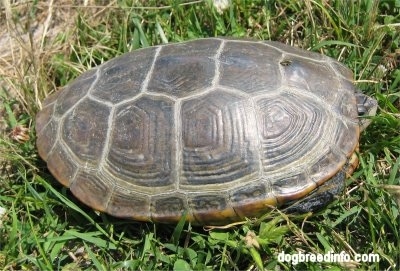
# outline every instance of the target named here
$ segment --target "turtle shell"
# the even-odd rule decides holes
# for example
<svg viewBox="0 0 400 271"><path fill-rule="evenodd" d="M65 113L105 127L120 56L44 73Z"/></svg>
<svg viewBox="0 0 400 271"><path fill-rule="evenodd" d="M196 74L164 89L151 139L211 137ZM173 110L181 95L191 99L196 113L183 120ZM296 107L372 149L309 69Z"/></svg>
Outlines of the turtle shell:
<svg viewBox="0 0 400 271"><path fill-rule="evenodd" d="M95 209L116 216L143 221L174 222L186 214L187 220L201 224L221 224L259 215L267 211L269 206L277 206L302 198L341 171L358 144L359 128L355 88L352 82L352 73L340 63L328 57L275 42L254 41L219 38L210 38L146 48L122 55L84 73L60 91L48 97L36 119L37 145L40 156L46 161L50 172L80 200Z"/></svg>

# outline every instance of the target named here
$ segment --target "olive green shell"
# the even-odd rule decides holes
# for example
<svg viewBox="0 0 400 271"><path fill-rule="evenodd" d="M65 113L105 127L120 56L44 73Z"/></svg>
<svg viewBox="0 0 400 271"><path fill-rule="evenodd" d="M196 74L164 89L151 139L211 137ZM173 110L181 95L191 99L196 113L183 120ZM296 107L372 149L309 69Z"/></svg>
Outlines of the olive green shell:
<svg viewBox="0 0 400 271"><path fill-rule="evenodd" d="M41 157L47 162L50 172L80 200L95 209L115 216L144 221L171 222L179 220L184 212L190 221L200 224L221 224L261 215L271 206L279 206L289 201L302 198L340 171L357 147L359 136L357 105L351 72L340 63L328 57L275 42L265 42L219 38L209 38L142 49L120 56L84 73L60 91L48 97L36 118L37 146Z"/></svg>

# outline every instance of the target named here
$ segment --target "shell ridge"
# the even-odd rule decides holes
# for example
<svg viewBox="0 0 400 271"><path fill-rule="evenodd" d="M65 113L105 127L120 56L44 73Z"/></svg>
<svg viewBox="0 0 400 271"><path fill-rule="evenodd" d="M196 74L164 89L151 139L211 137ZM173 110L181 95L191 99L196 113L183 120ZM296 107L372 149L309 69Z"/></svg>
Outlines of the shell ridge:
<svg viewBox="0 0 400 271"><path fill-rule="evenodd" d="M158 46L154 55L153 60L151 64L151 66L146 76L146 77L142 83L141 89L140 92L143 93L147 93L147 89L150 81L153 74L154 69L155 65L155 64L160 53L163 47L161 46Z"/></svg>
<svg viewBox="0 0 400 271"><path fill-rule="evenodd" d="M99 171L102 172L105 170L105 162L107 155L108 155L111 144L111 136L114 129L115 115L116 108L115 106L111 106L111 108L109 116L107 122L108 122L108 126L107 133L105 138L104 147L101 153L100 159L99 162Z"/></svg>
<svg viewBox="0 0 400 271"><path fill-rule="evenodd" d="M91 84L88 89L86 94L83 96L74 104L60 116L60 122L64 123L64 120L68 114L72 111L88 97L94 100L92 97L91 93L90 93L94 86L95 84L96 86L98 79L99 81L100 73L100 69L102 68L98 67L100 68L95 68L96 72L96 77ZM58 136L59 135L62 133L58 132ZM59 125L60 128L63 125ZM97 100L96 102L98 102ZM104 102L103 103L104 105Z"/></svg>
<svg viewBox="0 0 400 271"><path fill-rule="evenodd" d="M216 52L214 57L213 58L215 62L215 66L214 77L212 81L211 86L213 88L215 88L215 86L219 85L220 73L220 65L221 67L220 58L221 54L225 46L226 41L225 40L221 40L221 42L217 51Z"/></svg>
<svg viewBox="0 0 400 271"><path fill-rule="evenodd" d="M250 109L254 118L251 123L250 127L255 127L255 132L256 130L254 137L256 140L256 146L255 151L257 151L258 161L259 172L260 178L264 177L265 173L263 165L263 160L261 155L263 151L261 134L260 133L260 128L258 124L260 120L257 120L259 117L255 99L257 97L251 97L249 98L250 106L251 104Z"/></svg>
<svg viewBox="0 0 400 271"><path fill-rule="evenodd" d="M181 173L183 165L182 156L181 154L183 150L182 135L181 126L182 128L182 118L181 114L182 106L182 99L178 99L175 103L174 110L174 120L175 126L174 124L175 130L174 128L175 138L175 165L174 174L173 174L175 178L175 187L176 191L180 190L181 179L182 175Z"/></svg>

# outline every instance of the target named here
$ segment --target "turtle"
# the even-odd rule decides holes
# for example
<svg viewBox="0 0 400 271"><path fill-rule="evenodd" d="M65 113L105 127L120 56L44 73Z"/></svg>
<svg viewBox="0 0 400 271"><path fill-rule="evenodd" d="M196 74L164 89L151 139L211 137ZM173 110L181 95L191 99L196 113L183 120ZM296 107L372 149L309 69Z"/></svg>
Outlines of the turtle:
<svg viewBox="0 0 400 271"><path fill-rule="evenodd" d="M358 163L357 155L360 133L369 123L377 108L377 101L361 93L354 85L352 72L341 63L327 56L294 47L278 42L221 37L199 39L144 48L123 54L85 72L66 86L45 99L42 110L36 116L37 149L40 157L45 161L50 172L61 184L69 188L74 196L93 209L121 218L159 223L175 223L181 219L200 225L220 225L260 216L275 207L290 212L314 212L330 203L343 189L346 177L352 174Z"/></svg>

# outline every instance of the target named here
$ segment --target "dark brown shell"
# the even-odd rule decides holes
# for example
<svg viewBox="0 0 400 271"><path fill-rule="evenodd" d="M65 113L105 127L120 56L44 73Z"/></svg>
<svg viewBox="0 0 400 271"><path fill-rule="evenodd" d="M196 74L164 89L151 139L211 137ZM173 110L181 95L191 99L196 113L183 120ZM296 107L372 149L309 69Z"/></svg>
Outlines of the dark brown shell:
<svg viewBox="0 0 400 271"><path fill-rule="evenodd" d="M259 215L265 211L268 205L280 205L290 200L302 198L341 170L358 144L359 130L355 89L352 83L352 73L338 62L325 56L274 42L262 42L216 38L146 48L120 56L84 73L61 91L48 97L36 118L37 144L40 156L46 161L52 174L80 200L93 208L116 216L145 221L176 222L186 210L188 220L203 224L219 224Z"/></svg>

